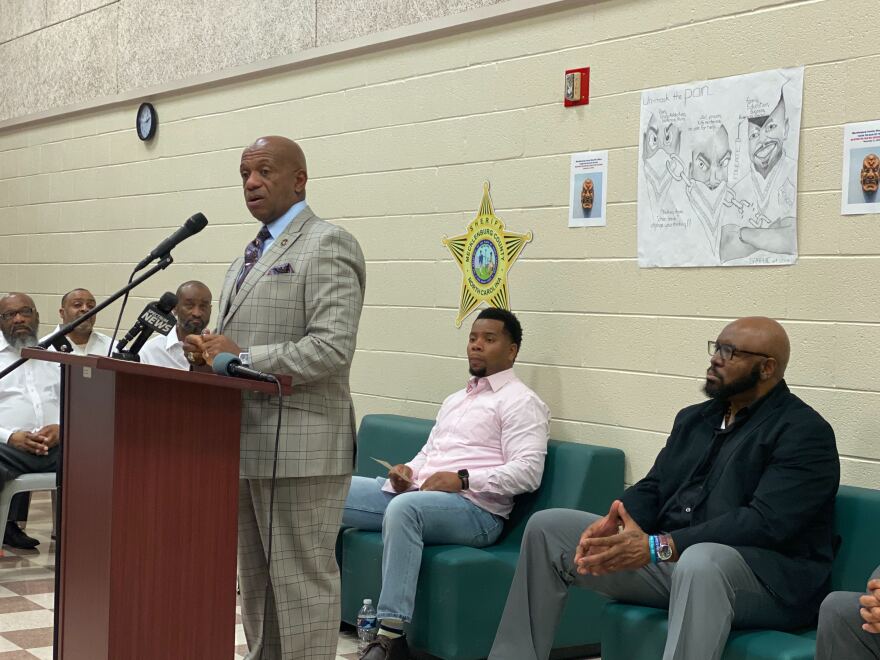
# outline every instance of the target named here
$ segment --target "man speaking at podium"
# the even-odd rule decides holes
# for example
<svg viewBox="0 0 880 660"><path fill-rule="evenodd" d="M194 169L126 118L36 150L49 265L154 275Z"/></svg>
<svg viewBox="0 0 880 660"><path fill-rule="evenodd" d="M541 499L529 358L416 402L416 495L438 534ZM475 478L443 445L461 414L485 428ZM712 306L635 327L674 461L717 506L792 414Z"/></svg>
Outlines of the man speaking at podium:
<svg viewBox="0 0 880 660"><path fill-rule="evenodd" d="M355 424L348 380L365 288L365 259L357 242L348 232L316 217L304 199L308 176L304 154L296 143L282 136L261 137L241 153L240 172L246 205L261 225L257 235L227 272L219 303L219 322L216 334L187 336L185 351L201 352L209 365L220 352L233 353L258 371L291 375L293 393L284 397L272 529L272 566L268 567L269 512L278 408L276 397L247 391L242 397L241 451L238 554L243 624L249 648L248 660L333 659L337 651L339 612L339 579L334 548L352 470ZM264 594L271 571L271 588L263 627Z"/></svg>

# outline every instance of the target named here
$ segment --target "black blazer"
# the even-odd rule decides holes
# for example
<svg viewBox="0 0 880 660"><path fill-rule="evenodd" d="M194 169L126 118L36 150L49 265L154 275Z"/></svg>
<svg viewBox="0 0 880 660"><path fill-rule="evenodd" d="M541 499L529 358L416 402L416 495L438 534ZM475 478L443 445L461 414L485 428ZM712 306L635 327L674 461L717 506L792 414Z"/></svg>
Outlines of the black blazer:
<svg viewBox="0 0 880 660"><path fill-rule="evenodd" d="M709 401L680 410L666 444L648 475L625 492L622 499L630 515L647 533L670 532L679 553L699 542L713 542L736 547L761 582L785 604L816 611L827 592L834 552L833 513L840 472L839 461L833 428L814 410L790 392L783 380L759 402L740 428L725 441L733 443L710 470L702 492L693 509L690 525L677 530L659 530L664 509L681 485L686 482L704 454L720 422L724 407L719 401Z"/></svg>

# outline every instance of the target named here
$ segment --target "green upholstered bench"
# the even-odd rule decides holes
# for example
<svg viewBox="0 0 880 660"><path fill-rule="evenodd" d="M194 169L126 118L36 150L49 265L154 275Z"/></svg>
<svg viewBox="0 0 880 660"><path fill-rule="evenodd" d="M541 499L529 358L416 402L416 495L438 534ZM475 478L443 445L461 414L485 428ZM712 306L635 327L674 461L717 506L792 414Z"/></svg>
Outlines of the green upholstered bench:
<svg viewBox="0 0 880 660"><path fill-rule="evenodd" d="M466 660L486 657L491 647L518 559L521 538L529 516L539 510L562 507L604 512L623 491L624 453L617 449L565 442L550 441L542 484L538 491L518 497L510 519L496 545L481 549L453 545L429 546L424 549L413 621L408 630L409 645L414 650L448 660ZM358 457L356 474L369 477L384 476L387 471L370 458L375 457L397 464L412 459L427 440L434 421L391 415L368 415L363 418L358 435ZM341 534L341 592L343 621L354 625L363 597L378 599L381 583L382 540L380 533L346 529ZM556 648L581 647L598 644L600 614L606 599L582 590L569 600L556 639Z"/></svg>
<svg viewBox="0 0 880 660"><path fill-rule="evenodd" d="M835 511L835 530L843 541L834 562L832 574L832 590L863 591L873 570L880 562L880 534L874 522L880 519L880 491L846 486L841 486L838 493ZM658 609L610 602L603 611L601 648L603 660L655 660L662 657L667 631L667 611ZM768 630L741 630L732 632L721 660L813 660L815 652L815 629L787 632Z"/></svg>

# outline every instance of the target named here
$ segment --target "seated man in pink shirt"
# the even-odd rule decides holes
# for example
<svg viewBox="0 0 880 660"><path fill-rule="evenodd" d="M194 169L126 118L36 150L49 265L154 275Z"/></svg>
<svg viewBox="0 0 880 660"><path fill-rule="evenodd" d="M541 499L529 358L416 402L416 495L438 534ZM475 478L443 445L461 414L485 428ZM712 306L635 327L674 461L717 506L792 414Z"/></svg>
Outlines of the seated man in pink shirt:
<svg viewBox="0 0 880 660"><path fill-rule="evenodd" d="M344 509L343 525L383 533L382 588L378 603L379 634L361 656L361 660L405 660L409 656L402 625L412 619L423 544L456 544L482 547L495 543L513 506L514 495L536 490L541 483L549 431L549 409L538 396L515 375L512 368L522 341L522 329L515 315L504 309L490 308L481 311L471 328L467 348L470 375L467 387L446 398L426 444L410 462L392 467L387 480L354 476Z"/></svg>

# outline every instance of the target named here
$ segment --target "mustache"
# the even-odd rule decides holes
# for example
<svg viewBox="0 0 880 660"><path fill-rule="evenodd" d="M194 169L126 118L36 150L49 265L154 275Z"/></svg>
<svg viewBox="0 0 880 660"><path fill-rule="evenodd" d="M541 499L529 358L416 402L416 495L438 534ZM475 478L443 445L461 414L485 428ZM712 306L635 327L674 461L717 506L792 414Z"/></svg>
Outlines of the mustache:
<svg viewBox="0 0 880 660"><path fill-rule="evenodd" d="M14 325L9 329L10 334L14 334L20 331L25 330L28 335L36 337L37 332L36 328L35 328L28 323L22 323L20 324Z"/></svg>
<svg viewBox="0 0 880 660"><path fill-rule="evenodd" d="M181 324L181 327L188 332L197 334L201 332L207 325L207 321L196 319L190 319Z"/></svg>

